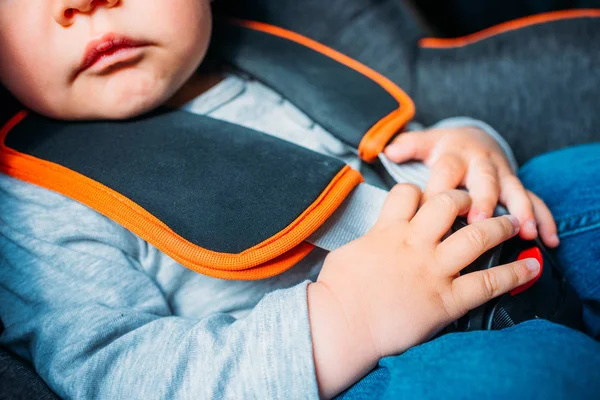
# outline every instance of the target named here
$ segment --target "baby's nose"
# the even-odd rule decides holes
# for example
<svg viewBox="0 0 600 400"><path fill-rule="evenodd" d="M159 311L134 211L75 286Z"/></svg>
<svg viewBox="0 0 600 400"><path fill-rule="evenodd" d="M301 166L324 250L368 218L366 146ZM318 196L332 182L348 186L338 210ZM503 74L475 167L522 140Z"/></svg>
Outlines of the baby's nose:
<svg viewBox="0 0 600 400"><path fill-rule="evenodd" d="M90 13L98 7L103 6L110 8L115 6L124 0L59 0L55 12L54 19L60 24L66 27L72 24L76 14L86 13Z"/></svg>

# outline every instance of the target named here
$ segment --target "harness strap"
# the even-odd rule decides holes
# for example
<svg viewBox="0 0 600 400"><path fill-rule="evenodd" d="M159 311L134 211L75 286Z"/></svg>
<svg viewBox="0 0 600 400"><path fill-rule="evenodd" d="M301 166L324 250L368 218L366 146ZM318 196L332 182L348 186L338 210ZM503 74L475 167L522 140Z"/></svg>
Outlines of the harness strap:
<svg viewBox="0 0 600 400"><path fill-rule="evenodd" d="M366 183L362 183L357 187L353 191L331 217L316 231L306 241L325 250L332 251L364 235L376 222L388 193L387 191ZM388 159L384 154L380 154L379 158L386 172L395 183L410 183L415 184L423 189L429 177L429 170L424 164L417 162L405 164L399 166Z"/></svg>

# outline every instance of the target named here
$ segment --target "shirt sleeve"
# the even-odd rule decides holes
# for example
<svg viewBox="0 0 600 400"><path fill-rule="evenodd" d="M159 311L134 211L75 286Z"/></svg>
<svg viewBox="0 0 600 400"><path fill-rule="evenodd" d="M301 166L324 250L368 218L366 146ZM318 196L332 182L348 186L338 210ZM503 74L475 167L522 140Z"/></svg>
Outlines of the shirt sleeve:
<svg viewBox="0 0 600 400"><path fill-rule="evenodd" d="M200 320L174 316L161 290L139 265L140 239L98 214L72 201L38 188L29 193L22 182L18 191L13 190L14 182L2 177L0 184L0 311L5 327L0 343L33 363L38 373L59 396L69 399L142 398L146 399L237 398L263 399L278 398L318 398L318 393L312 351L307 305L306 282L267 294L247 317L238 319L224 313L210 315Z"/></svg>

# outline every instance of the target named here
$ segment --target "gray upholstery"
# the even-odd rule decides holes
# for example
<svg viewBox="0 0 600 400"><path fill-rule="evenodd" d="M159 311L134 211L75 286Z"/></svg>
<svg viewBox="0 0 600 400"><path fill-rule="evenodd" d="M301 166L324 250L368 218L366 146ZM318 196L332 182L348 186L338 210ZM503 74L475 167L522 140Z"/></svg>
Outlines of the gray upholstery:
<svg viewBox="0 0 600 400"><path fill-rule="evenodd" d="M417 106L417 119L427 124L452 116L465 115L486 121L505 137L513 149L518 161L522 163L536 155L568 146L600 140L600 75L597 70L600 63L600 18L578 18L536 25L501 34L464 47L448 49L421 49L418 57L416 83L413 97Z"/></svg>
<svg viewBox="0 0 600 400"><path fill-rule="evenodd" d="M249 0L237 9L226 0L222 7L228 12L234 11L243 17L254 18L297 31L349 55L391 78L411 96L416 104L418 121L430 125L444 118L463 115L484 120L504 135L521 163L539 154L572 145L600 140L600 115L599 110L600 76L596 70L600 60L600 18L579 18L535 25L496 36L463 48L445 49L424 49L419 46L419 39L428 36L416 21L413 12L399 0L332 0L324 7L321 0Z"/></svg>

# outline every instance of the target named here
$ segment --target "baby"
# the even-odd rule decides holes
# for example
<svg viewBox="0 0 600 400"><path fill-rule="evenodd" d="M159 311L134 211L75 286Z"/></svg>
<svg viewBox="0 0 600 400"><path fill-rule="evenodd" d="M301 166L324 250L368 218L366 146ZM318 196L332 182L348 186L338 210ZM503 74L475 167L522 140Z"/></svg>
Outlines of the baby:
<svg viewBox="0 0 600 400"><path fill-rule="evenodd" d="M459 272L484 252L517 234L528 240L540 236L549 247L559 246L555 223L545 204L521 184L514 172L509 148L486 124L462 118L443 121L434 129L400 134L384 151L394 164L417 159L430 166L431 174L424 194L414 185L397 185L390 192L376 224L367 234L330 254L318 248L288 272L262 281L226 281L203 276L186 269L146 242L102 215L65 197L6 176L1 175L0 238L0 314L6 326L0 343L28 360L56 393L65 398L264 398L333 397L365 376L383 356L396 355L425 341L470 310L534 278L541 267L533 258L460 277ZM206 74L197 72L208 50L211 32L210 0L5 0L0 2L0 81L26 108L43 115L62 120L127 119L167 104L253 128L343 159L367 172L350 150L314 123L272 89L235 71ZM458 215L467 215L471 225L441 241ZM491 219L498 200L507 207L511 215ZM470 193L452 189L467 187Z"/></svg>

